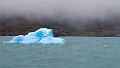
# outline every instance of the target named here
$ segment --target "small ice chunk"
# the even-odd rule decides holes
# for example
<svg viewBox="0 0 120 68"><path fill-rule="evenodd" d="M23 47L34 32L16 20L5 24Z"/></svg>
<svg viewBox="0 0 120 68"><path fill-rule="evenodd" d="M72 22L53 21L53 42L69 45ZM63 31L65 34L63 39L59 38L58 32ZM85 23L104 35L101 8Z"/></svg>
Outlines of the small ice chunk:
<svg viewBox="0 0 120 68"><path fill-rule="evenodd" d="M53 33L52 29L42 28L38 29L37 31L28 33L28 34L24 36L25 35L20 35L15 37L10 41L7 43L20 43L24 44L35 43L48 44L64 44L65 43L64 39L55 37L53 37Z"/></svg>

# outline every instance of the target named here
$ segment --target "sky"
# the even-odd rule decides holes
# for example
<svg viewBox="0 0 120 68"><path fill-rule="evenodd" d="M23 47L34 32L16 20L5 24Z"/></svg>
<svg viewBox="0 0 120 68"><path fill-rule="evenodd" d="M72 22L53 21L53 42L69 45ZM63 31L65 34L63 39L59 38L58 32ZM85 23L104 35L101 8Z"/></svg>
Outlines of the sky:
<svg viewBox="0 0 120 68"><path fill-rule="evenodd" d="M70 18L79 17L85 17L94 18L98 17L103 18L110 14L119 13L120 11L120 0L0 0L0 15L28 15L32 14L35 15L40 16L44 15L49 16L64 15L66 17L72 17Z"/></svg>

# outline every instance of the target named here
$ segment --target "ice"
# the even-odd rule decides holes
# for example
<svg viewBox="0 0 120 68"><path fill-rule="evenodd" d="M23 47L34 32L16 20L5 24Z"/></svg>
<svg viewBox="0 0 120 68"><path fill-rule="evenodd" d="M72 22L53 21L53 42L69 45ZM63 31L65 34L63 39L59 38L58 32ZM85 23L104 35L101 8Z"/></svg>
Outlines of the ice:
<svg viewBox="0 0 120 68"><path fill-rule="evenodd" d="M64 44L65 43L64 39L56 37L53 36L53 32L52 29L42 28L38 29L37 31L28 33L28 34L24 36L25 35L20 35L15 37L10 41L7 43L19 43L26 44L35 43L48 44Z"/></svg>

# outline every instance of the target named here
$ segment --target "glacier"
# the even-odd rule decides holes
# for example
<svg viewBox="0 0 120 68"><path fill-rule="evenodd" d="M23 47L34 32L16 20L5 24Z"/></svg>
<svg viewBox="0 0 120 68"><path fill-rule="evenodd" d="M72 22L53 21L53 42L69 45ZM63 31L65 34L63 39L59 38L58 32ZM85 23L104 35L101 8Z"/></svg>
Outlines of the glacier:
<svg viewBox="0 0 120 68"><path fill-rule="evenodd" d="M36 32L31 32L26 35L21 35L13 37L14 38L7 43L17 43L26 44L35 43L48 44L64 44L65 43L64 39L58 37L54 37L53 31L54 30L45 28L41 28L35 31Z"/></svg>

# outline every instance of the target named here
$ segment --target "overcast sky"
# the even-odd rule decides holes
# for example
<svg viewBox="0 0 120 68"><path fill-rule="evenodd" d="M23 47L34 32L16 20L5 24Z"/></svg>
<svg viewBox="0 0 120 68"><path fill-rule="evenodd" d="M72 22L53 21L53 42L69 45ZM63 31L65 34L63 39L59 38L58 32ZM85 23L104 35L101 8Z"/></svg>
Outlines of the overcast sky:
<svg viewBox="0 0 120 68"><path fill-rule="evenodd" d="M109 13L119 13L120 9L120 0L0 0L0 14L12 15L16 14L15 15L20 14L24 14L28 15L26 14L40 15L38 16L43 15L48 15L53 16L57 14L60 15L58 14L63 14L67 17L73 16L74 17L79 16L92 17L90 16L95 17L103 17L107 15Z"/></svg>

